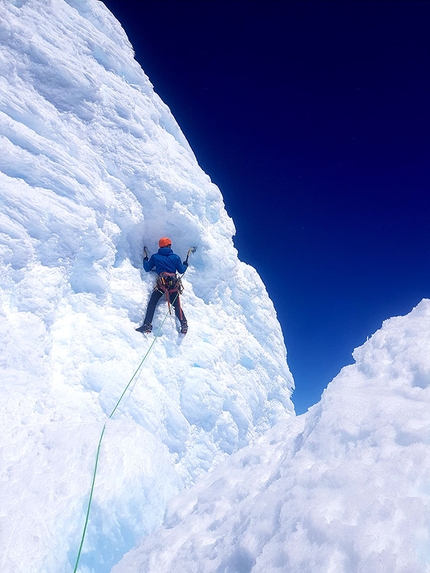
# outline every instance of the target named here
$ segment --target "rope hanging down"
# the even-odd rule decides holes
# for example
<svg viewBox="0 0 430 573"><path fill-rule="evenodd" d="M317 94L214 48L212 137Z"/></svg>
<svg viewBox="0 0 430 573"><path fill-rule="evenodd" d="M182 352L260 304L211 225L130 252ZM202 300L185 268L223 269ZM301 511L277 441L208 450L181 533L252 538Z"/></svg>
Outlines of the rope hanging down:
<svg viewBox="0 0 430 573"><path fill-rule="evenodd" d="M78 568L79 563L84 542L88 524L90 511L92 503L94 489L98 466L102 441L105 433L107 423L113 416L128 389L140 371L142 366L152 349L160 333L162 327L169 313L168 310L151 344L124 390L112 411L104 423L98 444L92 480L88 504L86 513L85 522L82 535L77 557L75 566L73 572L76 573Z"/></svg>
<svg viewBox="0 0 430 573"><path fill-rule="evenodd" d="M98 444L90 492L83 531L76 561L73 573L76 573L78 568L84 542L87 529L93 496L99 460L102 441L105 433L107 422L112 418L128 389L139 373L146 359L150 353L156 341L159 336L164 323L170 313L168 309L155 335L153 340L148 349L122 393L116 404L108 417L104 423ZM186 260L188 261L189 254L195 252L196 247L191 247L188 252ZM179 296L178 292L173 301ZM182 278L185 272L179 277Z"/></svg>

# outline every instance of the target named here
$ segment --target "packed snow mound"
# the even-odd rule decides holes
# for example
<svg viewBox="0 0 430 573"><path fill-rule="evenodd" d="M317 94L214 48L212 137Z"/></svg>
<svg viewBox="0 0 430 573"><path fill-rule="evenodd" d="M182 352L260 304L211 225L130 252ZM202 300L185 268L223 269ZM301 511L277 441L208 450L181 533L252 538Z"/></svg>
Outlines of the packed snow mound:
<svg viewBox="0 0 430 573"><path fill-rule="evenodd" d="M12 0L0 3L0 338L2 342L0 400L0 547L0 571L11 572L67 573L74 565L82 532L99 437L104 423L152 342L134 330L141 322L155 279L141 269L143 243L154 253L159 236L170 236L175 251L183 258L191 244L198 247L183 280L185 289L182 301L190 326L187 338L180 338L174 316L168 316L156 344L107 427L102 446L92 508L79 571L105 573L142 537L161 523L168 499L190 485L220 461L294 413L290 399L293 383L286 361L286 351L274 308L256 271L239 260L231 239L236 229L225 210L221 193L200 168L178 125L136 61L131 46L120 25L101 2L94 0ZM166 317L167 304L161 304L154 318L154 331Z"/></svg>
<svg viewBox="0 0 430 573"><path fill-rule="evenodd" d="M355 364L345 367L329 385L320 402L303 415L280 423L265 436L221 464L205 479L170 503L163 527L126 556L112 573L171 573L179 571L213 573L304 573L426 573L430 568L430 300L424 300L408 315L387 320L379 331L354 352Z"/></svg>

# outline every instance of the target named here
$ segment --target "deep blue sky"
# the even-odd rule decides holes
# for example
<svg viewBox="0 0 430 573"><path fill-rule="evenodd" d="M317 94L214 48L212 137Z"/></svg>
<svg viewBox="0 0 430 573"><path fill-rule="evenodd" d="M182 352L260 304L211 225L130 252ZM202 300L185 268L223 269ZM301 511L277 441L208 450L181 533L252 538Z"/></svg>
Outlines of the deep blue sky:
<svg viewBox="0 0 430 573"><path fill-rule="evenodd" d="M346 365L352 362L351 351L364 342L389 317L408 313L423 297L430 297L430 2L273 1L105 0L105 4L121 22L136 52L136 57L165 103L170 107L203 168L220 188L228 211L237 226L235 241L240 259L254 266L264 281L277 310L288 350L288 361L297 385L293 398L298 414L317 402L327 383Z"/></svg>

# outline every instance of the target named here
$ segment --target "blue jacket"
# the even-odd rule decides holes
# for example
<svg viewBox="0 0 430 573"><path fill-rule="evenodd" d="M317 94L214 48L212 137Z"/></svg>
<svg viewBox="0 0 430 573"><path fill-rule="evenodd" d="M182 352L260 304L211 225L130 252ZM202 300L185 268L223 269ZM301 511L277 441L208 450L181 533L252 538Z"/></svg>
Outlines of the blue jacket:
<svg viewBox="0 0 430 573"><path fill-rule="evenodd" d="M163 247L158 250L158 253L151 255L150 259L142 261L145 272L150 272L155 266L155 271L158 275L163 272L175 273L176 271L183 275L188 266L188 263L184 264L181 261L180 257L174 253L170 247Z"/></svg>

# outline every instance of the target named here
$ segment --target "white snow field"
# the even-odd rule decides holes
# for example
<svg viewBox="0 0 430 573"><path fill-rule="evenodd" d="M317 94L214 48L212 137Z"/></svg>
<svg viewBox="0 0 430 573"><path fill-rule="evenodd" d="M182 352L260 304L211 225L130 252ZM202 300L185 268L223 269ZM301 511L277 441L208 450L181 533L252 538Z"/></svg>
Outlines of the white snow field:
<svg viewBox="0 0 430 573"><path fill-rule="evenodd" d="M279 422L295 416L290 397L294 384L286 362L286 350L275 310L256 271L239 260L233 244L234 226L225 210L221 193L199 166L178 125L135 59L131 46L119 23L99 0L0 0L0 332L1 348L0 413L0 572L5 573L67 573L74 570L84 525L99 438L105 424L91 510L78 572L106 573L143 537L161 524L168 500L195 482L232 453L248 444ZM142 245L154 252L161 235L172 238L174 250L184 258L190 246L198 246L184 279L183 305L190 327L186 337L179 335L174 316L166 316L167 304L160 304L154 319L154 332L162 323L161 334L112 417L108 417L154 340L137 333L156 275L142 271Z"/></svg>
<svg viewBox="0 0 430 573"><path fill-rule="evenodd" d="M215 468L213 472L169 504L164 526L113 568L113 573L282 573L424 573L430 570L430 301L425 299L407 316L386 320L381 329L354 353L355 364L347 367L329 384L320 402L303 415L280 423L254 444L245 448Z"/></svg>

